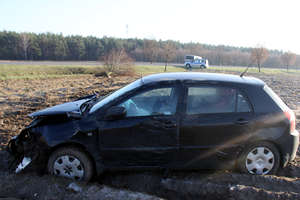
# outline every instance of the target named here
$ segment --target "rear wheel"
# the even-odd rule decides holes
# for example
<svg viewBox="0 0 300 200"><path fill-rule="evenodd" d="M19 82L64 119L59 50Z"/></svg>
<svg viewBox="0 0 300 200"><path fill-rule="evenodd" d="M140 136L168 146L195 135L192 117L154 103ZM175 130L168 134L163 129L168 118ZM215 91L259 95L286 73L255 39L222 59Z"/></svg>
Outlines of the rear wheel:
<svg viewBox="0 0 300 200"><path fill-rule="evenodd" d="M48 173L69 178L76 180L88 181L92 178L93 172L93 165L91 159L82 151L76 148L72 147L67 147L63 148L60 148L53 152L50 156L48 162Z"/></svg>
<svg viewBox="0 0 300 200"><path fill-rule="evenodd" d="M276 147L272 144L268 142L258 142L258 143L248 146L242 154L239 160L238 164L241 171L245 173L260 175L271 174L275 174L277 171L279 167L280 163L280 155Z"/></svg>

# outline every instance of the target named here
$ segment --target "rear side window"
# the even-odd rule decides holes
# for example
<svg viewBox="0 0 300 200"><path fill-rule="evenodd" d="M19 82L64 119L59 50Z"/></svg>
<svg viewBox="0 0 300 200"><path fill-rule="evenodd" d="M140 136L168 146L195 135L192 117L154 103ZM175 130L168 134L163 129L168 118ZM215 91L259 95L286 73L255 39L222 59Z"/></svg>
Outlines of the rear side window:
<svg viewBox="0 0 300 200"><path fill-rule="evenodd" d="M273 100L283 111L290 109L288 107L275 92L270 88L266 85L265 85L263 89L264 89L264 90Z"/></svg>
<svg viewBox="0 0 300 200"><path fill-rule="evenodd" d="M244 112L252 112L251 107L246 97L236 89L227 87L205 86L200 86L198 87L189 87L188 89L187 102L187 106L186 113L190 115L197 114L225 113Z"/></svg>

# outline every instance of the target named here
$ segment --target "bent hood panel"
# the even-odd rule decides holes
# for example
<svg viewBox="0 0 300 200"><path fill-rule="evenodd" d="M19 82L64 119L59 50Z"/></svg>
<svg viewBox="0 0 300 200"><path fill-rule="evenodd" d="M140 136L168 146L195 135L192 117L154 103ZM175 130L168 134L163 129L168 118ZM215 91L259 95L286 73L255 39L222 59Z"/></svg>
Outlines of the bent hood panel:
<svg viewBox="0 0 300 200"><path fill-rule="evenodd" d="M64 114L68 112L77 111L79 112L80 110L80 106L85 102L89 100L90 99L81 99L83 100L79 100L72 102L65 103L51 107L35 112L29 115L31 117L43 116L56 115Z"/></svg>

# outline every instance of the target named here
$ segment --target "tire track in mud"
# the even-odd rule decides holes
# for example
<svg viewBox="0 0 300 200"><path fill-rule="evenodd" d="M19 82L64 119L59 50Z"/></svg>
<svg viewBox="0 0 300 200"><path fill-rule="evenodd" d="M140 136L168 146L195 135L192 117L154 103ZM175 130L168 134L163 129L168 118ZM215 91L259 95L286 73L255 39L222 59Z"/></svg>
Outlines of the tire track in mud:
<svg viewBox="0 0 300 200"><path fill-rule="evenodd" d="M181 176L175 175L165 178L163 177L162 173L156 173L142 172L138 173L128 172L122 172L105 175L105 176L99 179L100 182L113 187L122 188L127 188L131 190L147 193L169 199L240 199L251 199L255 200L266 199L299 199L300 195L300 178L290 178L274 176L261 176L240 174L236 173L218 172L215 174L207 173L204 171L197 173L192 173L187 172L183 173L180 172Z"/></svg>

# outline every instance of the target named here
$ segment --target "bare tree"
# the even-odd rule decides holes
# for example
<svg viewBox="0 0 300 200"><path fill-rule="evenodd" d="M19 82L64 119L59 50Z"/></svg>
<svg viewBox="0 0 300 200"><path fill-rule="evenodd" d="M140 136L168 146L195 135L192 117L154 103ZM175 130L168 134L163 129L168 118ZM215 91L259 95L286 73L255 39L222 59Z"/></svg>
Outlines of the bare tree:
<svg viewBox="0 0 300 200"><path fill-rule="evenodd" d="M134 74L134 69L131 67L135 64L134 63L133 59L129 56L128 55L124 49L123 48L121 49L112 49L106 56L105 54L103 58L105 70L108 76L110 76L111 73L113 73L117 75L132 75L133 72Z"/></svg>
<svg viewBox="0 0 300 200"><path fill-rule="evenodd" d="M223 65L224 57L224 51L225 53L224 48L223 46L217 46L215 52L212 53L215 53L215 58L217 65L221 66Z"/></svg>
<svg viewBox="0 0 300 200"><path fill-rule="evenodd" d="M24 32L25 33L21 33L20 35L21 41L21 46L23 50L24 54L24 59L27 60L27 55L28 49L30 45L30 36L29 34Z"/></svg>
<svg viewBox="0 0 300 200"><path fill-rule="evenodd" d="M176 51L176 47L174 43L170 41L168 41L164 44L163 48L164 54L165 63L165 67L164 71L166 72L167 71L167 67L168 63L169 62L173 59L174 59Z"/></svg>
<svg viewBox="0 0 300 200"><path fill-rule="evenodd" d="M200 50L201 50L201 45L196 43L191 42L185 45L187 49L188 53L189 54L194 55L198 55Z"/></svg>
<svg viewBox="0 0 300 200"><path fill-rule="evenodd" d="M256 64L259 70L260 73L261 70L261 66L263 62L267 59L269 54L268 55L268 50L265 48L261 46L262 47L257 47L252 49L251 54L251 61Z"/></svg>
<svg viewBox="0 0 300 200"><path fill-rule="evenodd" d="M289 70L289 66L293 65L294 63L295 65L296 58L296 54L295 54L291 52L287 52L285 53L281 56L281 60L284 66L285 64L287 71Z"/></svg>
<svg viewBox="0 0 300 200"><path fill-rule="evenodd" d="M158 49L157 42L154 40L145 40L144 43L144 51L145 57L150 61L151 65L157 55L158 51Z"/></svg>

